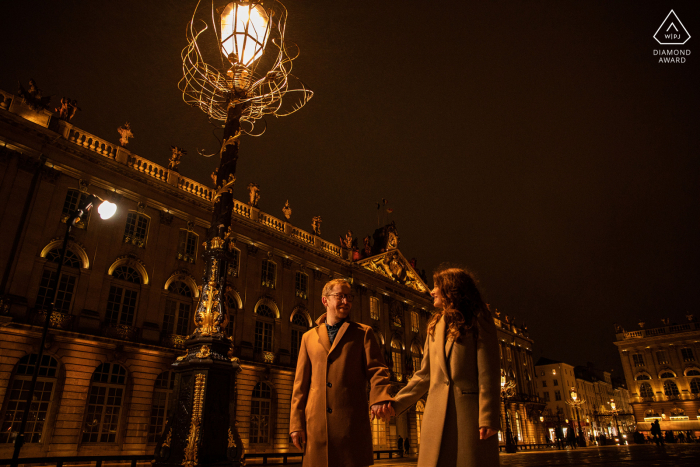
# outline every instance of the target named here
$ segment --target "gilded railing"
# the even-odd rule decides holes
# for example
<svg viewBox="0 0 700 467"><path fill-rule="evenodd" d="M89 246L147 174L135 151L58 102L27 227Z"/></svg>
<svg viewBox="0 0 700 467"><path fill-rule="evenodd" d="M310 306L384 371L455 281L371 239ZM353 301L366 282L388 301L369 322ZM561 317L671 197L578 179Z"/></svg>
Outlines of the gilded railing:
<svg viewBox="0 0 700 467"><path fill-rule="evenodd" d="M262 212L259 212L259 222L264 225L274 230L284 232L284 222L272 216Z"/></svg>

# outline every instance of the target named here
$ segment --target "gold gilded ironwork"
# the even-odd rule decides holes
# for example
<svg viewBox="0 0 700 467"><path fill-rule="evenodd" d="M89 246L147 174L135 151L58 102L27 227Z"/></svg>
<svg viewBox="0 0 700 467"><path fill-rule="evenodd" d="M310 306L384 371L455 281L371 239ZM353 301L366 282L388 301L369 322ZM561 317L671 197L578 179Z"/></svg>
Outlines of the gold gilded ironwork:
<svg viewBox="0 0 700 467"><path fill-rule="evenodd" d="M207 336L221 333L226 324L228 317L223 308L219 286L213 277L203 288L199 303L194 317L194 321L196 328L193 334L196 335ZM213 269L217 268L217 261L213 259Z"/></svg>
<svg viewBox="0 0 700 467"><path fill-rule="evenodd" d="M208 249L218 249L223 247L224 241L221 237L215 237L210 240L210 248Z"/></svg>
<svg viewBox="0 0 700 467"><path fill-rule="evenodd" d="M168 433L165 439L162 444L162 447L170 447L172 440L172 427L168 432Z"/></svg>
<svg viewBox="0 0 700 467"><path fill-rule="evenodd" d="M423 293L428 293L428 287L418 275L405 258L398 250L391 250L382 254L358 262L358 264L366 269L391 279L403 285Z"/></svg>
<svg viewBox="0 0 700 467"><path fill-rule="evenodd" d="M228 429L228 448L233 448L237 447L233 434L230 427Z"/></svg>
<svg viewBox="0 0 700 467"><path fill-rule="evenodd" d="M206 378L204 374L197 374L195 381L192 415L189 433L187 440L187 444L184 451L184 457L182 465L186 467L193 467L198 465L198 446L200 431L202 408L203 403L205 382Z"/></svg>
<svg viewBox="0 0 700 467"><path fill-rule="evenodd" d="M185 354L176 358L177 361L182 361L187 358L189 354L188 351L185 351Z"/></svg>
<svg viewBox="0 0 700 467"><path fill-rule="evenodd" d="M198 358L207 358L211 355L211 351L209 346L205 345L200 348L200 350L194 355Z"/></svg>

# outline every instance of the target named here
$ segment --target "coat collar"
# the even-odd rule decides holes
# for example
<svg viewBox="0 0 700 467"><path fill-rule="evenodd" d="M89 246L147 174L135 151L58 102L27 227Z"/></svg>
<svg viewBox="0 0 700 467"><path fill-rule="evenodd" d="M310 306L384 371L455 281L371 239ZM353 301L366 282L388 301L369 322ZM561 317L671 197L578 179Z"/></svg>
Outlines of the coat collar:
<svg viewBox="0 0 700 467"><path fill-rule="evenodd" d="M450 373L448 370L447 361L450 355L454 341L451 337L446 340L446 325L443 317L441 318L435 327L434 336L435 345L437 352L437 360L444 374L449 378L451 378Z"/></svg>
<svg viewBox="0 0 700 467"><path fill-rule="evenodd" d="M318 326L317 330L320 342L329 355L336 346L342 338L349 326L349 320L346 320L342 325L338 331L334 340L333 344L331 345L326 326L326 312L315 321Z"/></svg>

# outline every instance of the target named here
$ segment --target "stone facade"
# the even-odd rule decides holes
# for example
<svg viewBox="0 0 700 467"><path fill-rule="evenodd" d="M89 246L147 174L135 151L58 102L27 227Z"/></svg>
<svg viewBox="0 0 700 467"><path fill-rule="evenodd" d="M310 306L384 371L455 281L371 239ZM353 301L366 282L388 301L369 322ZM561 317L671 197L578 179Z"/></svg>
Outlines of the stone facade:
<svg viewBox="0 0 700 467"><path fill-rule="evenodd" d="M694 431L696 436L700 434L700 322L692 315L687 315L684 324L670 324L668 319L663 319L661 327L648 327L644 322L638 323L642 329L628 332L616 325L616 341L630 394L631 404L638 423L637 427L640 431L648 433L654 420L659 420L662 431Z"/></svg>
<svg viewBox="0 0 700 467"><path fill-rule="evenodd" d="M66 216L88 192L118 204L117 215L104 221L94 211L71 233L37 389L38 403L33 407L22 456L152 453L165 421L173 387L171 364L181 353L184 340L193 330L192 316L198 300L203 269L201 250L211 216L213 189L56 118L46 111L34 112L23 105L17 97L0 90L0 305L0 390L1 412L0 457L11 457L13 433L37 353L49 288L56 273L59 249L66 233ZM324 283L339 276L351 280L355 297L351 319L373 326L398 392L420 362L431 303L427 286L395 246L354 262L351 251L266 213L248 203L234 201L232 231L238 262L229 268L226 303L230 319L228 330L243 371L238 376L236 418L245 449L251 453L296 451L289 441L289 408L296 356L301 336L324 311L320 298ZM497 318L504 368L518 380L519 395L511 401L512 423L520 423L524 442L536 442L533 405L538 402L533 383L532 342L521 328ZM409 437L412 453L419 449L423 400L412 410L389 423L373 422L375 449L395 448L397 436ZM390 227L386 236L398 242L394 225Z"/></svg>

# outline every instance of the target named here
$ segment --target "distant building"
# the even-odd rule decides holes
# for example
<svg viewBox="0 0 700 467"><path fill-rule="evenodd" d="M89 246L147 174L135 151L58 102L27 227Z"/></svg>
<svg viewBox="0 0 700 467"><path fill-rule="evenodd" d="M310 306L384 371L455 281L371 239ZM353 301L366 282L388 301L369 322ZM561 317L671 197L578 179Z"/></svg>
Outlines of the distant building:
<svg viewBox="0 0 700 467"><path fill-rule="evenodd" d="M554 440L557 426L561 428L565 437L571 428L578 434L579 425L587 443L603 434L610 438L618 436L618 426L622 435L626 435L633 423L630 419L631 411L627 390L620 384L614 385L609 372L599 371L589 367L574 366L566 363L542 357L538 360L536 365L538 394L546 405L542 420L550 440ZM578 409L574 407L571 392L572 388L576 391L577 397L576 401L580 403ZM611 401L615 403L615 411L612 410Z"/></svg>
<svg viewBox="0 0 700 467"><path fill-rule="evenodd" d="M615 344L618 348L626 379L631 395L631 403L637 422L637 428L643 432L649 432L653 420L659 420L662 431L684 432L691 431L700 436L700 365L698 361L700 349L700 324L693 315L687 315L687 322L680 324L670 324L668 319L663 319L663 326L650 328L643 322L639 323L641 329L634 331L625 331L621 326L616 326L616 339Z"/></svg>

